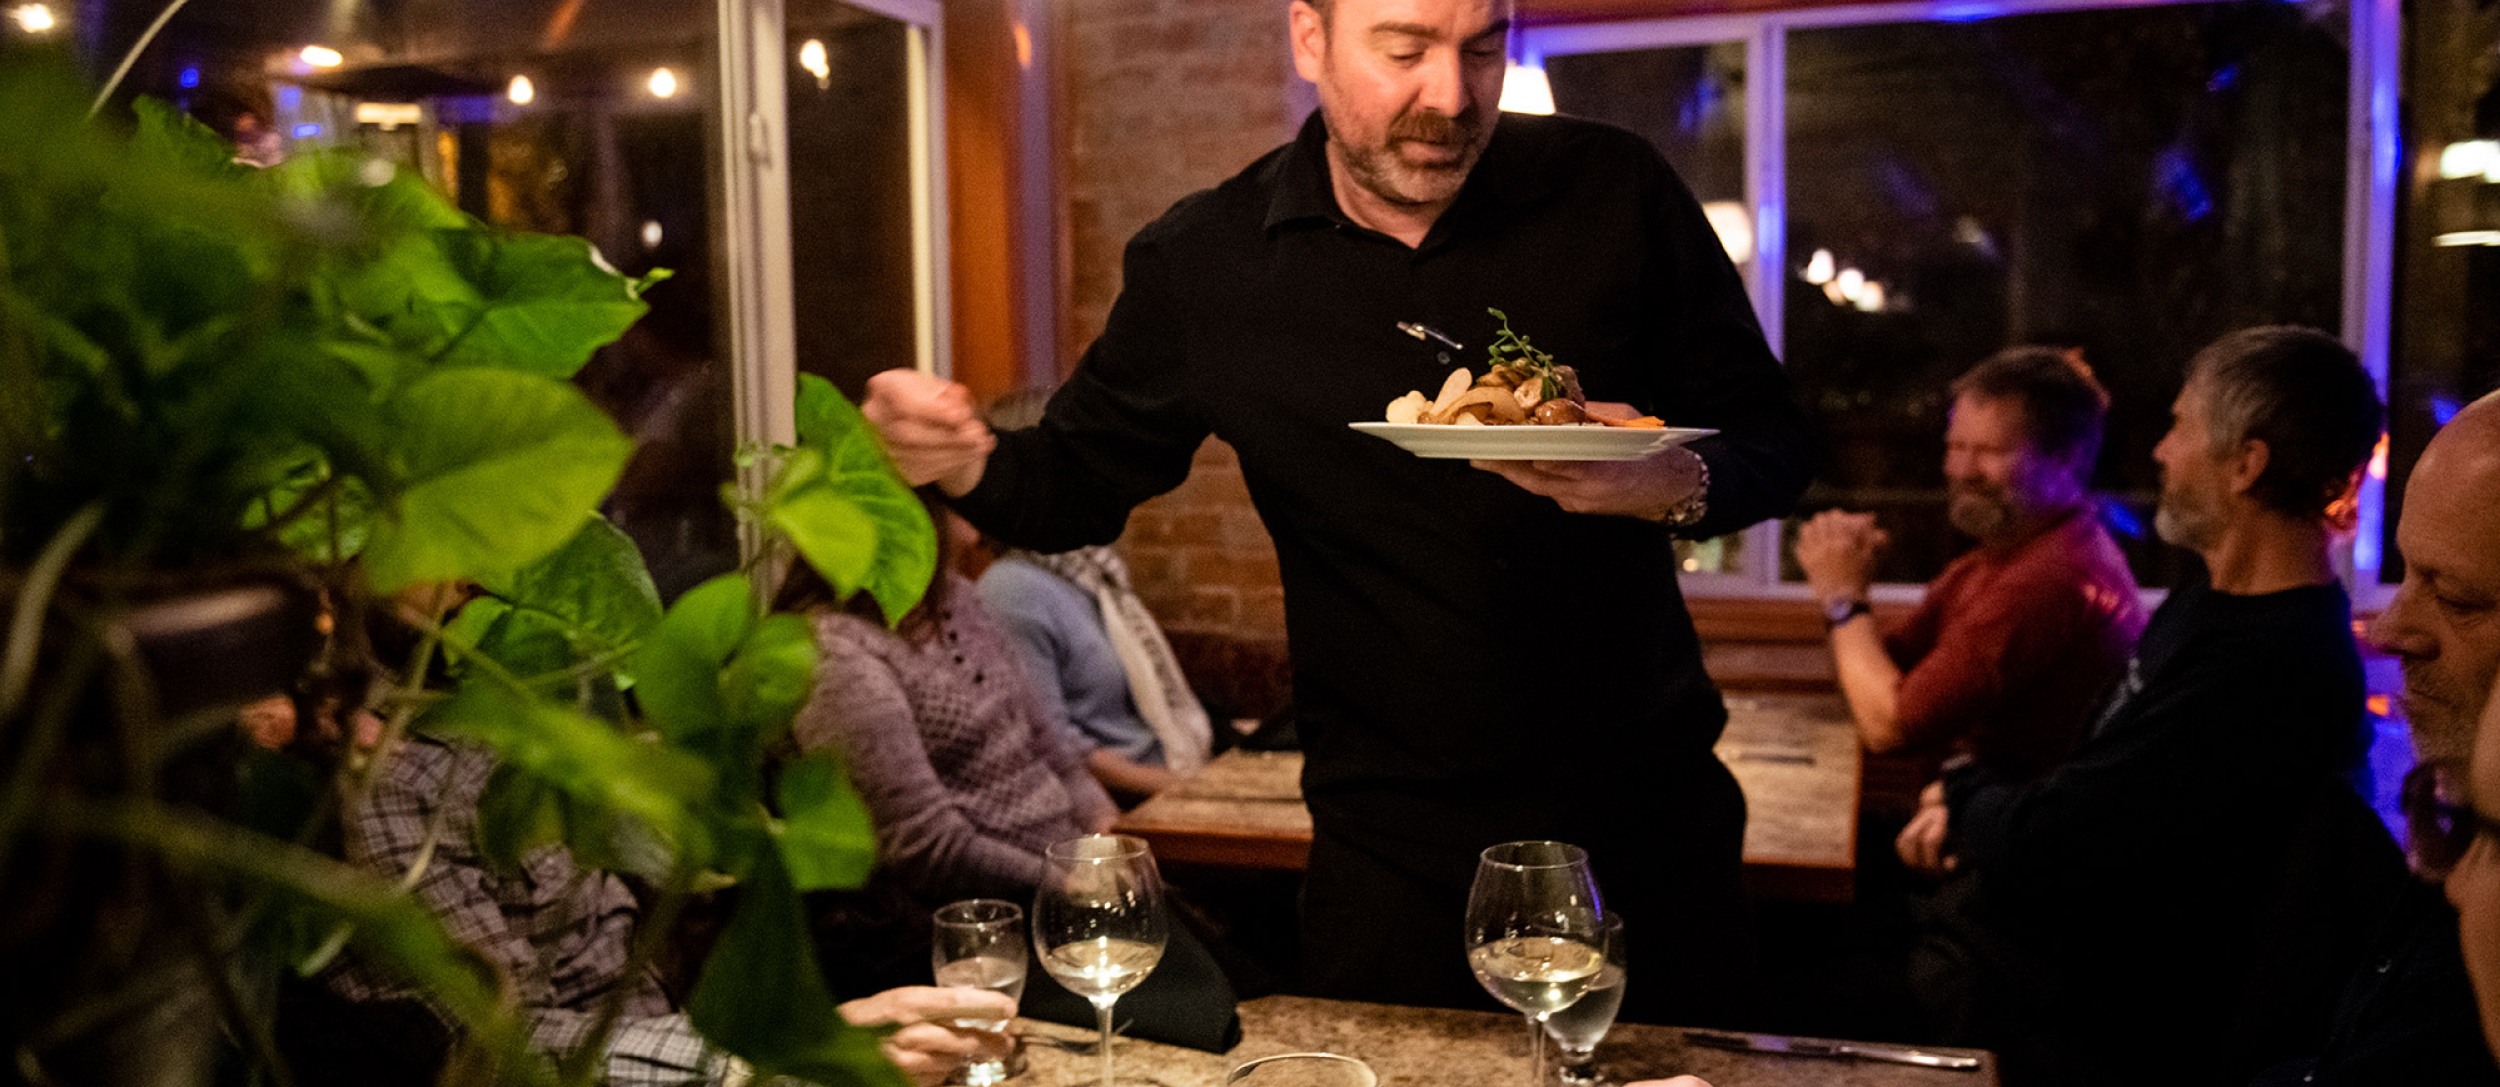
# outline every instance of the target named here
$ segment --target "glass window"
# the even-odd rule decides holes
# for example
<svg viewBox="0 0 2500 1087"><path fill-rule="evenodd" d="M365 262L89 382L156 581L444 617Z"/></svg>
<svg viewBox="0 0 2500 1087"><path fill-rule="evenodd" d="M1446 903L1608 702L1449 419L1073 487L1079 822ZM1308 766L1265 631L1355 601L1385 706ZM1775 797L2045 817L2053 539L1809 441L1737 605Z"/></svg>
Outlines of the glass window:
<svg viewBox="0 0 2500 1087"><path fill-rule="evenodd" d="M2336 330L2341 318L2348 60L2343 4L2249 2L2070 12L1947 23L1911 23L1793 30L1786 39L1788 275L1783 311L1789 372L1825 443L1824 462L1801 513L1837 506L1876 511L1893 537L1880 579L1923 582L1964 546L1942 516L1941 439L1951 378L2001 346L2034 342L2079 348L2114 396L2107 438L2096 477L2140 581L2167 585L2181 557L2149 533L2159 483L2149 452L2164 431L2184 360L2219 333L2251 324L2296 323Z"/></svg>
<svg viewBox="0 0 2500 1087"><path fill-rule="evenodd" d="M1645 136L1660 149L1710 215L1737 266L1751 279L1754 241L1746 183L1746 126L1745 45L1741 41L1552 56L1545 65L1558 111L1613 123ZM1704 541L1678 541L1676 555L1687 574L1745 575L1747 536L1741 533Z"/></svg>
<svg viewBox="0 0 2500 1087"><path fill-rule="evenodd" d="M2386 583L2400 582L2403 568L2394 540L2404 480L2434 431L2462 407L2500 382L2500 269L2500 72L2488 61L2500 47L2500 24L2489 5L2467 0L2424 0L2406 6L2404 54L2404 142L2411 159L2399 175L2404 179L2399 214L2393 349L2390 353L2389 475L2379 577Z"/></svg>
<svg viewBox="0 0 2500 1087"><path fill-rule="evenodd" d="M725 227L717 5L526 0L490 5L430 0L380 5L281 0L269 4L189 4L141 57L123 91L175 101L261 158L327 145L353 145L417 171L471 214L503 227L586 236L621 271L674 270L646 295L650 314L588 363L576 379L639 445L604 511L640 544L664 596L737 565L740 540L718 490L732 476L741 383L776 387L765 367L791 365L766 327L742 360L732 350L731 241ZM790 0L780 15L788 30L785 109L797 358L855 394L869 371L942 361L933 270L940 219L927 159L938 108L927 93L929 28L834 0ZM107 72L161 9L155 0L54 3L59 33L94 73ZM777 282L737 286L769 295Z"/></svg>

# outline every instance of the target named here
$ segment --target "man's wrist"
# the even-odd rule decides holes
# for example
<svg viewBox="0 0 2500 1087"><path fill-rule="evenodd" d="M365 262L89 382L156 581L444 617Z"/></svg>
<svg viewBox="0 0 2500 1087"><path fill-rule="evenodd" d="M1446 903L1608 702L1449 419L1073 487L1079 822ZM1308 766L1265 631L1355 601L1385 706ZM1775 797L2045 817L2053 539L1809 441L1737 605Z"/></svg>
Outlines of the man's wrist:
<svg viewBox="0 0 2500 1087"><path fill-rule="evenodd" d="M1862 593L1829 595L1822 600L1822 613L1828 633L1836 631L1841 627L1871 613L1871 604Z"/></svg>
<svg viewBox="0 0 2500 1087"><path fill-rule="evenodd" d="M1685 497L1667 507L1660 520L1664 526L1671 529L1688 527L1698 523L1707 516L1710 473L1707 460L1689 450L1681 451L1693 458L1696 478L1693 488Z"/></svg>

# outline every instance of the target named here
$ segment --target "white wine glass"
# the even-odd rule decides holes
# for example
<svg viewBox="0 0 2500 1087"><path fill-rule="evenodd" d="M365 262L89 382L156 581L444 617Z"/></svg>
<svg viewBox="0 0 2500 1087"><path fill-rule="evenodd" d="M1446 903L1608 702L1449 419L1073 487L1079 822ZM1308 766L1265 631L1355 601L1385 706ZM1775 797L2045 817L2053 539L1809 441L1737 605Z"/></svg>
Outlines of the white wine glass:
<svg viewBox="0 0 2500 1087"><path fill-rule="evenodd" d="M1603 1081L1595 1066L1595 1049L1610 1029L1620 1009L1627 981L1628 952L1621 915L1608 913L1599 923L1598 945L1605 962L1578 1000L1546 1017L1544 1027L1559 1049L1558 1078L1563 1087L1598 1087Z"/></svg>
<svg viewBox="0 0 2500 1087"><path fill-rule="evenodd" d="M973 899L950 903L932 913L932 962L935 985L991 990L1019 1002L1027 977L1027 943L1024 911L1017 904L999 899ZM1010 1076L1010 1062L1007 1046L1000 1046L1001 1056L978 1056L949 1081L976 1087L991 1087ZM1006 1034L1012 1018L955 1019L955 1027Z"/></svg>
<svg viewBox="0 0 2500 1087"><path fill-rule="evenodd" d="M1044 969L1064 987L1092 1003L1099 1016L1102 1087L1113 1087L1112 1043L1113 1008L1119 996L1141 984L1161 959L1169 935L1163 889L1154 859L1144 840L1119 835L1091 835L1050 845L1045 852L1045 869L1034 900L1033 923Z"/></svg>
<svg viewBox="0 0 2500 1087"><path fill-rule="evenodd" d="M1585 850L1555 841L1520 841L1491 846L1481 854L1467 906L1465 940L1471 970L1491 995L1527 1017L1531 1063L1530 1087L1544 1087L1543 1040L1545 1019L1577 1001L1606 964L1599 937L1604 912Z"/></svg>

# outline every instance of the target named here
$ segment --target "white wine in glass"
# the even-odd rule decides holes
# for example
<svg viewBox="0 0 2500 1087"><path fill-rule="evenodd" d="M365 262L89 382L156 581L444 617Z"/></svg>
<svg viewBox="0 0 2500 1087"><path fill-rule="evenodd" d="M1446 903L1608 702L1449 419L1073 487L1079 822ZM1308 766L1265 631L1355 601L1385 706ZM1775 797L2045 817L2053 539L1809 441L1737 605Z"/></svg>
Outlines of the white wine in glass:
<svg viewBox="0 0 2500 1087"><path fill-rule="evenodd" d="M1621 915L1609 914L1600 924L1599 945L1606 962L1576 1002L1547 1016L1544 1026L1560 1050L1559 1081L1566 1087L1595 1087L1603 1081L1595 1069L1595 1048L1608 1033L1618 1013L1624 995L1628 955Z"/></svg>
<svg viewBox="0 0 2500 1087"><path fill-rule="evenodd" d="M1605 915L1584 849L1554 841L1522 841L1493 846L1482 852L1469 899L1466 917L1466 944L1470 969L1490 994L1527 1017L1530 1034L1531 1087L1544 1087L1543 1040L1545 1020L1578 1001L1607 965L1599 929Z"/></svg>
<svg viewBox="0 0 2500 1087"><path fill-rule="evenodd" d="M1119 996L1141 984L1160 961L1169 934L1159 873L1145 841L1127 836L1091 835L1051 845L1045 852L1045 871L1036 893L1033 922L1044 969L1065 988L1091 1002L1099 1015L1102 1087L1113 1087L1112 1044L1113 1008Z"/></svg>
<svg viewBox="0 0 2500 1087"><path fill-rule="evenodd" d="M990 990L1019 1002L1026 979L1027 948L1024 911L1014 903L996 899L972 899L951 903L933 912L932 961L936 985ZM976 1087L992 1087L1010 1076L1009 1057L977 1057L949 1081ZM1012 1018L958 1018L953 1022L958 1028L1006 1033Z"/></svg>

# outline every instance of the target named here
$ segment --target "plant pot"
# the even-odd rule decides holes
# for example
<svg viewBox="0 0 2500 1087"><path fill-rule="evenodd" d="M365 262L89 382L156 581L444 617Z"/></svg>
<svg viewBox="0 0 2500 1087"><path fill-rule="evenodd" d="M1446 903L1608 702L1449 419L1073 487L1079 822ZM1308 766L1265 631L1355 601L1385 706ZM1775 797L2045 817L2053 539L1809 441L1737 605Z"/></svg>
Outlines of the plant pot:
<svg viewBox="0 0 2500 1087"><path fill-rule="evenodd" d="M74 579L55 596L26 710L0 724L0 772L26 784L34 801L22 821L1 828L0 977L17 979L0 994L0 1048L32 1045L47 1077L59 1083L205 1084L212 1076L223 1032L199 937L222 920L227 902L209 883L158 865L149 851L81 835L59 820L64 803L103 805L143 797L218 818L231 814L240 732L230 724L243 703L290 689L321 644L319 595L310 585L282 574L252 573L222 578L203 588L107 587L92 579ZM114 645L131 667L115 667Z"/></svg>

